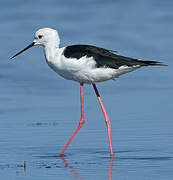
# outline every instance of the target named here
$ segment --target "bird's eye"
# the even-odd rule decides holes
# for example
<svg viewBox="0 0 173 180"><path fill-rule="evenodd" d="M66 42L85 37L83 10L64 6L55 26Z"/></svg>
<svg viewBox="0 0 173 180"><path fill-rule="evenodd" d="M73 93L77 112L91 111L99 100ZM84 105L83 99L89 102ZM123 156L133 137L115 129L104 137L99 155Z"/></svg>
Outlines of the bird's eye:
<svg viewBox="0 0 173 180"><path fill-rule="evenodd" d="M38 35L38 37L40 40L43 36L44 35Z"/></svg>

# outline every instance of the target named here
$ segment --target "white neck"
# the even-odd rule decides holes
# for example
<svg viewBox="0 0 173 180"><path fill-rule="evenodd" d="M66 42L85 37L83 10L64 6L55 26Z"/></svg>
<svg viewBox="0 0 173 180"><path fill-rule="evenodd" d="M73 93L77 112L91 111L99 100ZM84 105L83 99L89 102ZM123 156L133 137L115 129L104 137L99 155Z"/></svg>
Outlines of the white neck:
<svg viewBox="0 0 173 180"><path fill-rule="evenodd" d="M47 43L44 47L44 51L46 59L48 62L51 61L53 61L55 59L55 55L56 56L59 49L59 43L57 42L50 42L52 43Z"/></svg>

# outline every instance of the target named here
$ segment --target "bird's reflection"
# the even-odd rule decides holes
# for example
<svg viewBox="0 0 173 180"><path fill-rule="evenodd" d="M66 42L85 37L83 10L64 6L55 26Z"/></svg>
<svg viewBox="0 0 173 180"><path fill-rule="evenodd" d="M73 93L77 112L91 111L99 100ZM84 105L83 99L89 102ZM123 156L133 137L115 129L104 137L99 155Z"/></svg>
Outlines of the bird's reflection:
<svg viewBox="0 0 173 180"><path fill-rule="evenodd" d="M73 175L74 179L75 180L79 180L77 179L84 180L86 179L82 177L81 176L78 172L74 167L70 165L65 157L66 156L58 156L58 159L59 157L62 161L65 169L67 169L70 173L71 174ZM108 180L112 180L113 163L113 157L110 158L109 169L108 176ZM23 166L25 174L27 170L26 161L24 161L24 165ZM53 156L56 157L57 159L57 156Z"/></svg>
<svg viewBox="0 0 173 180"><path fill-rule="evenodd" d="M109 169L109 173L108 180L112 180L112 176L113 162L113 157L111 157L110 162Z"/></svg>
<svg viewBox="0 0 173 180"><path fill-rule="evenodd" d="M84 180L86 180L84 178L80 176L80 175L77 171L76 169L75 169L71 166L70 165L67 161L64 156L61 156L61 158L63 162L65 168L69 169L69 172L73 175L75 180L79 179Z"/></svg>
<svg viewBox="0 0 173 180"><path fill-rule="evenodd" d="M61 156L61 158L63 162L65 168L68 168L70 173L73 174L75 180L79 179L84 180L84 178L80 176L80 175L77 170L72 167L67 161L64 156ZM113 158L112 156L110 160L109 169L108 180L112 180L112 176L113 162Z"/></svg>

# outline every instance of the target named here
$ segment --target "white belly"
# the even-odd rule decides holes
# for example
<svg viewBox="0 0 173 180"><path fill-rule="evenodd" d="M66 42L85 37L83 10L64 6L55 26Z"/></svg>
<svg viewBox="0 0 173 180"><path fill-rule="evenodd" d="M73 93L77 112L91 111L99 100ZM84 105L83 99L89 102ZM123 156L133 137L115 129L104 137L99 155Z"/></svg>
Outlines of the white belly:
<svg viewBox="0 0 173 180"><path fill-rule="evenodd" d="M68 58L68 59L62 55L61 54L60 58L56 58L58 59L54 61L48 61L48 65L57 73L61 76L65 78L65 79L72 80L76 81L80 83L87 83L92 84L90 83L100 82L116 78L122 74L129 72L135 69L136 69L136 67L132 68L133 67L128 67L122 66L118 69L114 69L110 68L102 67L97 68L96 66L96 62L92 59L94 58L83 57L77 60L78 59L72 58Z"/></svg>

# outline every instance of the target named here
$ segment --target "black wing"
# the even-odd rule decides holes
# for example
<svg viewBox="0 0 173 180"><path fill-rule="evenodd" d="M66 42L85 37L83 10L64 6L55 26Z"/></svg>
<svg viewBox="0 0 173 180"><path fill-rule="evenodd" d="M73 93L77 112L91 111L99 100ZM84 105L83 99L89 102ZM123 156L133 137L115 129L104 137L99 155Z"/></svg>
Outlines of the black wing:
<svg viewBox="0 0 173 180"><path fill-rule="evenodd" d="M121 56L118 55L114 53L110 50L105 49L94 46L88 45L73 45L71 46L67 46L64 51L63 53L66 58L74 58L79 59L84 56L91 57L93 57L96 62L96 66L99 67L107 67L117 69L121 66L129 66L129 67L138 65L142 66L155 65L164 65L159 62L155 61L142 61L137 59Z"/></svg>

